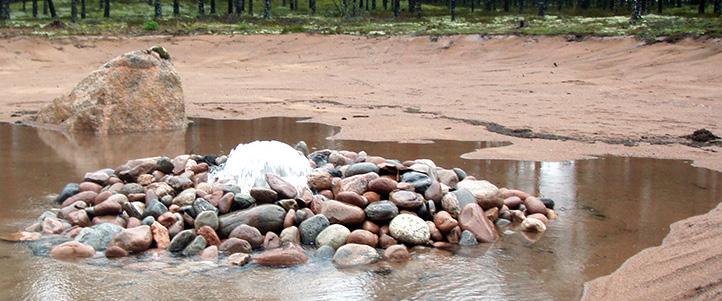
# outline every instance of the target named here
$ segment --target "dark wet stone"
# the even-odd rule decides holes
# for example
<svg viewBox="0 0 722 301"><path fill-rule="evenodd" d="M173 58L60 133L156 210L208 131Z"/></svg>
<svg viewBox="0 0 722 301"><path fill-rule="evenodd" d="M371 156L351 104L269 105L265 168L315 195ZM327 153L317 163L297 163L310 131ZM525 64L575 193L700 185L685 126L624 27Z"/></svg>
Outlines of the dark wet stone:
<svg viewBox="0 0 722 301"><path fill-rule="evenodd" d="M474 234L467 230L464 230L462 233L458 244L462 246L473 246L478 244L478 242Z"/></svg>
<svg viewBox="0 0 722 301"><path fill-rule="evenodd" d="M356 175L368 173L371 172L376 173L380 170L376 164L368 162L364 162L362 163L358 163L348 166L344 173L344 177L348 177Z"/></svg>
<svg viewBox="0 0 722 301"><path fill-rule="evenodd" d="M305 220L299 225L299 229L301 234L301 240L303 244L315 244L315 240L319 233L331 224L328 219L323 215L319 214Z"/></svg>
<svg viewBox="0 0 722 301"><path fill-rule="evenodd" d="M168 208L163 203L159 201L154 201L156 202L150 202L149 204L143 212L143 216L146 217L152 217L157 218L164 213L168 211Z"/></svg>
<svg viewBox="0 0 722 301"><path fill-rule="evenodd" d="M206 248L207 244L206 239L201 236L197 236L182 250L182 255L187 256L193 256L198 254Z"/></svg>
<svg viewBox="0 0 722 301"><path fill-rule="evenodd" d="M180 252L184 250L195 238L196 236L192 230L183 230L173 237L168 247L168 251L173 252Z"/></svg>
<svg viewBox="0 0 722 301"><path fill-rule="evenodd" d="M295 210L299 208L299 203L301 202L298 202L294 199L285 199L277 202L276 203L277 205L282 207L283 209L287 211L291 210Z"/></svg>
<svg viewBox="0 0 722 301"><path fill-rule="evenodd" d="M326 149L322 150L316 151L307 156L309 157L308 158L316 164L316 166L320 166L324 165L328 162L331 151Z"/></svg>
<svg viewBox="0 0 722 301"><path fill-rule="evenodd" d="M271 204L275 203L278 199L278 193L271 189L265 188L255 187L250 190L250 194L253 199L259 204Z"/></svg>
<svg viewBox="0 0 722 301"><path fill-rule="evenodd" d="M554 209L555 204L554 200L553 200L549 198L540 198L541 202L545 205L546 208L550 209Z"/></svg>
<svg viewBox="0 0 722 301"><path fill-rule="evenodd" d="M119 192L127 196L131 194L134 194L145 193L144 187L139 184L135 183L129 183L124 185L123 186Z"/></svg>
<svg viewBox="0 0 722 301"><path fill-rule="evenodd" d="M144 218L143 218L141 222L144 225L150 226L151 225L155 222L155 218L152 216L148 216Z"/></svg>
<svg viewBox="0 0 722 301"><path fill-rule="evenodd" d="M379 222L384 222L389 221L399 214L398 207L393 203L389 201L380 201L369 204L364 210L367 218L372 221Z"/></svg>
<svg viewBox="0 0 722 301"><path fill-rule="evenodd" d="M218 213L218 209L209 202L206 200L202 198L198 198L193 202L192 206L196 214L197 215L205 211L212 211L216 213L217 214Z"/></svg>
<svg viewBox="0 0 722 301"><path fill-rule="evenodd" d="M161 157L156 163L156 170L158 170L164 173L165 174L170 174L173 172L174 166L170 158L165 157Z"/></svg>
<svg viewBox="0 0 722 301"><path fill-rule="evenodd" d="M425 220L429 220L433 219L433 216L436 211L436 209L434 201L430 200L426 201L425 201L423 205L418 207L416 211L416 214L420 217Z"/></svg>
<svg viewBox="0 0 722 301"><path fill-rule="evenodd" d="M128 215L128 216L133 217L140 219L142 219L143 218L141 210L131 202L127 202L122 205L123 209Z"/></svg>
<svg viewBox="0 0 722 301"><path fill-rule="evenodd" d="M420 172L412 171L404 173L401 177L401 182L410 183L415 188L416 192L423 194L434 181L427 175Z"/></svg>
<svg viewBox="0 0 722 301"><path fill-rule="evenodd" d="M241 210L249 208L253 206L256 202L254 198L251 195L242 193L238 193L234 195L233 201L232 210Z"/></svg>
<svg viewBox="0 0 722 301"><path fill-rule="evenodd" d="M254 227L263 233L270 231L278 233L282 230L286 212L282 207L275 205L261 205L255 207L230 213L220 216L219 233L221 237L227 237L234 228L242 224L246 224Z"/></svg>
<svg viewBox="0 0 722 301"><path fill-rule="evenodd" d="M466 178L467 175L465 171L460 168L453 168L452 170L457 176L459 181L465 180L463 179Z"/></svg>
<svg viewBox="0 0 722 301"><path fill-rule="evenodd" d="M61 204L66 200L72 196L80 192L80 188L79 184L75 183L67 183L57 197L53 200L57 204Z"/></svg>

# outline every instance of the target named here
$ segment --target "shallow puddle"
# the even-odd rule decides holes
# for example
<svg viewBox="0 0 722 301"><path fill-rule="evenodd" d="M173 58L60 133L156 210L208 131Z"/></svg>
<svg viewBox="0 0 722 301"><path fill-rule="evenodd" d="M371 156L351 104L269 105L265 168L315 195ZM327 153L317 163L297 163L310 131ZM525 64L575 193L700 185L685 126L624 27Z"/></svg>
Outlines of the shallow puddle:
<svg viewBox="0 0 722 301"><path fill-rule="evenodd" d="M242 268L210 268L203 264L175 261L165 264L140 264L123 261L92 260L87 264L66 263L32 255L26 245L0 242L0 290L6 299L82 300L87 299L310 299L457 299L524 300L575 299L581 294L583 282L614 271L625 259L643 249L660 243L672 222L708 211L720 201L722 193L722 173L692 167L684 161L616 157L564 162L544 162L460 159L460 155L479 148L504 146L504 142L442 141L427 143L372 142L327 139L339 130L327 125L303 122L290 118L264 118L247 121L197 119L187 131L110 137L106 139L80 136L66 136L61 133L0 123L0 232L11 232L28 226L45 209L51 205L46 196L59 191L65 183L78 181L86 171L116 166L132 158L161 155L173 156L183 153L226 153L239 143L273 139L291 143L304 139L312 149L332 148L359 151L401 160L427 158L444 167L461 167L468 173L501 186L516 188L554 199L559 217L538 240L534 241L520 233L506 233L498 242L460 250L455 254L445 251L421 248L414 249L412 260L402 265L378 265L362 269L338 270L327 260L312 260L306 265L282 270L250 266Z"/></svg>

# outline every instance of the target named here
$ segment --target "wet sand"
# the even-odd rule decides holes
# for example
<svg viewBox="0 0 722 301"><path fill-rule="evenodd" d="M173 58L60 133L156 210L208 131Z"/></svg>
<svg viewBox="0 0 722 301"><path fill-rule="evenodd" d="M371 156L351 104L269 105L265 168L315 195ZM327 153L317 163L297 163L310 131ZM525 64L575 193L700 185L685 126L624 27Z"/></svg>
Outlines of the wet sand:
<svg viewBox="0 0 722 301"><path fill-rule="evenodd" d="M460 36L442 37L435 41L428 37L390 37L322 36L295 34L272 36L209 36L110 38L76 37L55 39L24 37L6 38L0 45L0 82L4 83L0 102L0 121L14 121L34 112L57 96L68 92L83 77L109 59L127 51L158 44L168 48L183 79L189 116L198 117L248 119L271 116L313 117L315 121L343 127L337 138L373 140L467 139L512 141L513 146L484 150L469 156L475 158L542 160L566 160L606 154L694 160L696 165L722 171L722 147L694 148L674 143L685 141L677 137L705 127L719 135L722 131L722 89L719 84L722 71L722 41L718 39L644 45L632 38L591 39L583 42L567 42L563 37L500 37ZM510 129L530 129L535 133L554 135L570 139L566 141L520 139L488 131L487 123L494 123ZM619 143L638 144L632 148Z"/></svg>
<svg viewBox="0 0 722 301"><path fill-rule="evenodd" d="M722 43L718 40L696 41L686 40L676 44L643 45L631 38L595 39L579 42L568 42L559 37L500 37L488 39L477 36L444 37L434 41L428 37L394 37L374 38L342 36L282 35L278 36L219 36L112 38L73 38L51 39L20 37L3 40L0 44L0 81L3 85L0 101L0 121L22 120L58 95L67 92L84 76L112 57L130 50L160 44L168 48L183 78L189 116L246 119L270 116L311 117L315 121L342 127L336 138L382 141L387 140L415 141L429 139L453 139L513 142L511 146L484 149L468 154L466 158L541 160L565 160L585 158L605 154L694 160L694 165L722 171L722 148L718 146L695 148L684 145L678 137L706 127L718 135L722 132L722 89L719 84L722 74ZM660 260L674 261L660 251L639 253L608 278L593 282L587 290L591 297L613 296L606 289L618 289L612 283L637 280L634 269L627 268L640 260L657 266L647 275L662 285L643 290L632 288L625 298L647 298L676 296L690 285L709 284L690 269L676 270L673 265L659 265ZM487 130L490 123L512 129L530 129L535 133L559 136L567 141L519 138ZM702 249L688 260L720 257L718 247ZM665 242L689 236L691 232L672 231ZM707 290L719 293L721 283L717 281ZM681 283L675 279L690 279Z"/></svg>

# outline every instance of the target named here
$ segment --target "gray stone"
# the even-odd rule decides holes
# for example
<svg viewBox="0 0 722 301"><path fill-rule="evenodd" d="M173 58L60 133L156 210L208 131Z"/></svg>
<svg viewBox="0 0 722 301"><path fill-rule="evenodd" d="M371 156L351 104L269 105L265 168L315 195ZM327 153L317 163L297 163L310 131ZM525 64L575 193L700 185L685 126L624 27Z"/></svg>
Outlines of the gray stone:
<svg viewBox="0 0 722 301"><path fill-rule="evenodd" d="M399 213L398 207L393 203L389 201L380 201L369 204L364 210L367 218L372 221L377 222L384 222L389 221L398 215Z"/></svg>
<svg viewBox="0 0 722 301"><path fill-rule="evenodd" d="M346 244L337 249L333 257L333 262L340 267L349 267L374 263L381 258L376 249L367 245L357 244Z"/></svg>
<svg viewBox="0 0 722 301"><path fill-rule="evenodd" d="M213 211L203 211L198 214L194 221L194 223L195 229L199 229L199 228L204 226L208 226L214 229L214 230L218 229L219 221L217 214Z"/></svg>
<svg viewBox="0 0 722 301"><path fill-rule="evenodd" d="M62 204L65 200L74 195L78 193L79 193L79 184L75 183L68 183L70 184L66 184L60 193L54 200L55 204Z"/></svg>
<svg viewBox="0 0 722 301"><path fill-rule="evenodd" d="M234 228L243 223L256 228L263 233L270 231L278 233L283 229L283 224L286 212L281 206L266 204L247 209L233 212L220 216L219 223L219 235L226 238Z"/></svg>
<svg viewBox="0 0 722 301"><path fill-rule="evenodd" d="M348 237L351 233L349 229L342 225L338 224L334 224L327 227L319 233L316 239L316 246L323 246L327 245L337 249L346 243Z"/></svg>
<svg viewBox="0 0 722 301"><path fill-rule="evenodd" d="M368 162L364 162L362 163L358 163L350 165L345 171L344 173L344 177L348 177L361 174L370 173L368 172L378 173L379 169L377 165L373 163Z"/></svg>
<svg viewBox="0 0 722 301"><path fill-rule="evenodd" d="M316 251L314 255L314 257L321 259L331 259L333 258L336 251L333 247L326 245L319 247Z"/></svg>
<svg viewBox="0 0 722 301"><path fill-rule="evenodd" d="M196 235L192 230L183 230L174 236L170 243L168 247L168 251L173 252L179 252L183 251L190 242L195 239Z"/></svg>
<svg viewBox="0 0 722 301"><path fill-rule="evenodd" d="M102 223L91 227L82 228L78 234L75 238L75 240L84 244L92 246L96 251L102 251L106 249L112 237L123 230L123 228L115 224L111 223Z"/></svg>
<svg viewBox="0 0 722 301"><path fill-rule="evenodd" d="M420 245L425 244L430 240L430 229L424 220L416 216L409 214L399 214L390 222L389 227L390 235L400 242L404 243Z"/></svg>
<svg viewBox="0 0 722 301"><path fill-rule="evenodd" d="M462 233L458 244L462 246L473 246L478 244L478 242L474 234L467 230L464 230Z"/></svg>
<svg viewBox="0 0 722 301"><path fill-rule="evenodd" d="M182 250L182 255L187 256L193 256L198 254L206 248L207 244L206 239L202 236L197 236Z"/></svg>
<svg viewBox="0 0 722 301"><path fill-rule="evenodd" d="M180 193L173 199L172 204L174 204L180 206L192 205L196 198L196 190L193 188L189 188L185 190L184 190Z"/></svg>
<svg viewBox="0 0 722 301"><path fill-rule="evenodd" d="M299 229L301 234L301 240L303 244L314 244L318 235L327 227L331 224L328 219L323 215L319 214L305 220L299 225Z"/></svg>

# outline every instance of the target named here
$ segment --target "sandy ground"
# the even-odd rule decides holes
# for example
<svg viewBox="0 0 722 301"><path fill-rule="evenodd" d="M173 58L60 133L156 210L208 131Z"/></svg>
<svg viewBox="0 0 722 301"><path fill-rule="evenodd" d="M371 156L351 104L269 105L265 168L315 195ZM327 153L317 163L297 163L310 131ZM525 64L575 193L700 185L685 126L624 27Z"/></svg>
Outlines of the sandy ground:
<svg viewBox="0 0 722 301"><path fill-rule="evenodd" d="M274 36L208 36L120 38L41 38L19 37L0 40L0 121L23 120L56 97L67 92L90 71L123 52L158 44L168 48L183 79L189 116L244 119L272 116L312 117L313 121L342 126L337 138L373 140L406 140L443 139L512 141L510 146L486 149L464 155L469 158L540 160L571 160L606 154L692 160L695 165L722 171L722 146L689 147L678 137L704 127L719 135L722 131L722 40L695 41L687 40L674 44L643 45L631 38L590 39L571 43L560 37L503 37L457 36L434 39L427 37L391 37L319 36L299 34ZM617 299L623 291L626 297L658 299L687 296L676 279L690 275L684 285L709 285L693 267L713 259L719 264L719 240L709 240L717 245L685 256L681 268L661 263L672 261L683 240L675 239L689 235L678 222L660 250L643 252L627 261L614 275L592 282L587 288L590 297ZM509 129L529 129L541 136L552 136L563 140L509 137ZM720 278L718 267L714 284L709 291L719 294ZM633 277L638 269L646 268L646 277ZM706 239L704 235L695 235L690 243ZM719 236L719 225L708 224L715 232ZM637 280L644 284L625 283L625 279Z"/></svg>
<svg viewBox="0 0 722 301"><path fill-rule="evenodd" d="M719 249L722 245L722 202L717 207L706 214L693 217L672 224L670 233L664 240L661 246L645 249L626 261L618 270L611 274L586 283L583 300L722 300L722 254Z"/></svg>

